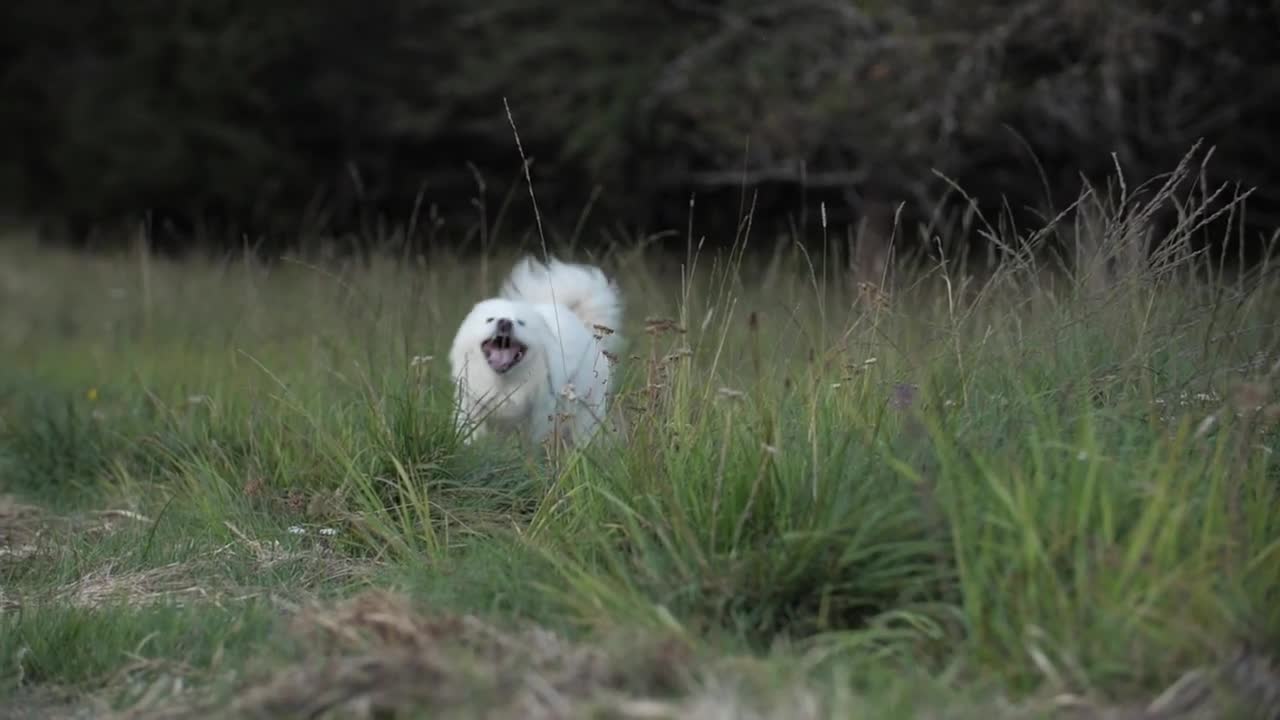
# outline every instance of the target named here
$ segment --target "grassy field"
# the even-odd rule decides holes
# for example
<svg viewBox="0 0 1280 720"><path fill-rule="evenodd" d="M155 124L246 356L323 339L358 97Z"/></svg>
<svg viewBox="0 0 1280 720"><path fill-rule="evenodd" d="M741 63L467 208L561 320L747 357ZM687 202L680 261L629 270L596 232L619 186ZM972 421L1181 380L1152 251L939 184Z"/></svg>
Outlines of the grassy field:
<svg viewBox="0 0 1280 720"><path fill-rule="evenodd" d="M515 255L343 263L161 260L141 252L98 258L39 249L18 232L0 243L0 701L0 717L379 717L608 718L1277 717L1280 679L1269 662L1280 642L1280 478L1275 457L1280 419L1280 285L1271 270L1208 280L1218 261L1189 249L1200 214L1190 209L1157 259L1140 263L1133 251L1146 221L1141 203L1090 199L1050 232L998 235L1010 247L1005 264L976 276L952 260L900 275L871 294L837 261L787 248L773 255L697 252L675 259L623 247L595 259L620 280L627 301L626 348L611 433L582 453L553 455L496 441L462 447L449 423L446 347L468 304L492 292ZM1092 249L1068 278L1035 263L1029 251L1054 238Z"/></svg>

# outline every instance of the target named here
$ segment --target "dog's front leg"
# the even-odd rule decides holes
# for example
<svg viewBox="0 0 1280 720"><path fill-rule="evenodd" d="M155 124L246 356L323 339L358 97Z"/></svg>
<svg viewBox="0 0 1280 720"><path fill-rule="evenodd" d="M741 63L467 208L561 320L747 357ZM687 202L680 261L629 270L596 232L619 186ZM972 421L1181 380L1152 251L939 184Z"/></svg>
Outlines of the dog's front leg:
<svg viewBox="0 0 1280 720"><path fill-rule="evenodd" d="M548 396L541 399L531 408L528 420L530 439L535 443L543 443L557 431L559 420L556 414L558 410L554 398Z"/></svg>

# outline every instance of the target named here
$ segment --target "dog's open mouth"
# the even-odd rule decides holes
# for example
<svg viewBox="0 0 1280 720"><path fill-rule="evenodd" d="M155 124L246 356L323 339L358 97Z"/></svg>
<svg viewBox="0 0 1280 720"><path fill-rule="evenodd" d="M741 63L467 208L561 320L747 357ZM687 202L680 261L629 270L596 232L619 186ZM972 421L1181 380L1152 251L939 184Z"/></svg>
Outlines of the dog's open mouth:
<svg viewBox="0 0 1280 720"><path fill-rule="evenodd" d="M519 363L525 357L528 347L508 334L500 333L481 343L481 347L491 368L499 374L504 373Z"/></svg>

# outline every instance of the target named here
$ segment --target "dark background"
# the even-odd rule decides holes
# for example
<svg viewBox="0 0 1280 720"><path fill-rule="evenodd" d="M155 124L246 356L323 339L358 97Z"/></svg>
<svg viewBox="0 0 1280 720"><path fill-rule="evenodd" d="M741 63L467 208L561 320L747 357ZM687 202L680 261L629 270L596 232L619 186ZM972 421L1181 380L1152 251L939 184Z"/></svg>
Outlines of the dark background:
<svg viewBox="0 0 1280 720"><path fill-rule="evenodd" d="M346 238L353 244L409 239L413 246L470 242L501 215L511 241L530 229L529 201L504 100L510 103L549 232L595 243L675 228L681 248L691 194L697 192L697 226L710 242L732 243L746 179L756 198L756 227L817 238L818 202L826 203L832 231L898 203L916 220L957 199L937 170L983 203L1028 222L1072 202L1084 179L1105 183L1117 160L1132 184L1172 169L1199 139L1214 149L1205 180L1258 186L1248 208L1251 238L1280 225L1280 2L1008 1L766 0L476 0L17 0L0 11L0 214L40 222L49 241L108 246L145 219L161 248L238 247L246 243L275 252L321 237Z"/></svg>

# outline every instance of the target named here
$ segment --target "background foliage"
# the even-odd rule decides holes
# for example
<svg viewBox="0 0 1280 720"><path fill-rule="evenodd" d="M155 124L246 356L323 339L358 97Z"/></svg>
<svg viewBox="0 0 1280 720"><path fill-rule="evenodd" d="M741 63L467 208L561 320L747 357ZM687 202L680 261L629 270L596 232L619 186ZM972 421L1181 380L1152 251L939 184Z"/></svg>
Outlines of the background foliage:
<svg viewBox="0 0 1280 720"><path fill-rule="evenodd" d="M744 177L760 190L760 217L790 222L797 211L813 226L817 201L825 201L833 221L858 218L873 204L907 202L909 211L929 212L949 190L941 172L986 203L1044 212L1074 198L1082 177L1099 179L1120 164L1132 178L1168 171L1198 138L1215 148L1209 171L1217 178L1262 186L1251 204L1252 223L1274 228L1280 145L1280 3L982 0L961 4L906 0L775 0L558 3L526 0L333 0L322 5L294 0L111 3L101 0L9 3L0 14L0 210L67 223L78 238L92 226L153 214L185 232L204 227L203 238L244 242L242 232L274 242L307 234L358 232L420 216L414 228L425 242L441 221L476 221L475 197L497 207L519 177L520 161L503 101L509 101L548 221L564 230L591 206L590 220L639 230L684 226L689 194L738 203ZM527 202L511 202L511 213L527 213Z"/></svg>

